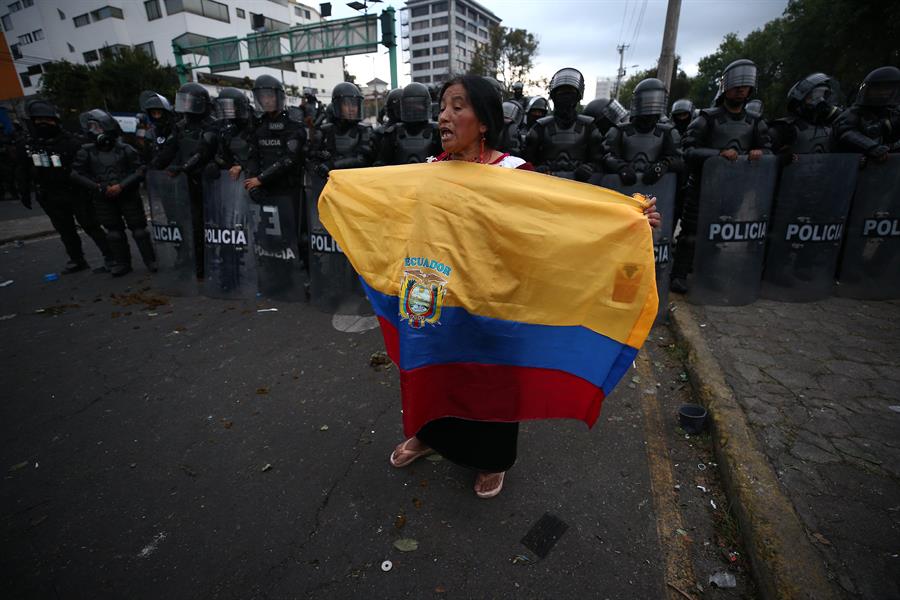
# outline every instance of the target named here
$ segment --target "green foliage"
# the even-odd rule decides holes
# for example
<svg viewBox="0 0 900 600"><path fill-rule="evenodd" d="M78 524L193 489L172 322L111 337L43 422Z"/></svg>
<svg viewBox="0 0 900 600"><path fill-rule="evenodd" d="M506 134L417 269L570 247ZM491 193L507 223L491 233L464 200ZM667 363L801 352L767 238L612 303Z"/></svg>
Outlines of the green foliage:
<svg viewBox="0 0 900 600"><path fill-rule="evenodd" d="M63 114L70 119L87 110L94 108L102 108L111 112L139 112L138 97L143 90L153 90L171 99L179 87L179 81L174 67L163 67L152 57L143 52L130 49L122 49L115 55L106 55L98 66L90 66L60 61L49 64L42 78L41 95L55 103Z"/></svg>
<svg viewBox="0 0 900 600"><path fill-rule="evenodd" d="M469 73L478 75L496 77L509 92L514 82L521 81L527 85L538 83L527 79L533 66L533 59L538 54L539 41L534 35L523 29L516 29L499 26L491 26L489 30L489 38L486 43L478 44Z"/></svg>
<svg viewBox="0 0 900 600"><path fill-rule="evenodd" d="M623 82L619 92L618 100L624 107L629 108L631 103L634 87L641 81L647 78L657 78L657 67L636 72ZM674 63L674 68L676 75L669 91L669 104L680 98L689 97L691 92L691 80L684 71L679 69L681 58L676 55Z"/></svg>

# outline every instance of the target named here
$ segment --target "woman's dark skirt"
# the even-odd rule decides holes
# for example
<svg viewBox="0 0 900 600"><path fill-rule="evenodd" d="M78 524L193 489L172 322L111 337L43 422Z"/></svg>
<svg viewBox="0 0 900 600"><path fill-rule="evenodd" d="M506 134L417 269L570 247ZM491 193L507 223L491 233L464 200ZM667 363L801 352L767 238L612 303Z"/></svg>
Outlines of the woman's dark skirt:
<svg viewBox="0 0 900 600"><path fill-rule="evenodd" d="M432 420L422 427L416 436L420 441L433 449L447 459L461 466L484 472L499 472L509 470L516 460L519 423L492 422L476 421L450 417Z"/></svg>

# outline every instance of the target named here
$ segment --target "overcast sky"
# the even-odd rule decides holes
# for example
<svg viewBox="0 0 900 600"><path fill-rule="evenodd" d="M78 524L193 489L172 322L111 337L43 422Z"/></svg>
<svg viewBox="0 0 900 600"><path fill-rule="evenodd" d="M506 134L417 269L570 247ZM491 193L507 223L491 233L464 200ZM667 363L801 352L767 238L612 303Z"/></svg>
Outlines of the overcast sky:
<svg viewBox="0 0 900 600"><path fill-rule="evenodd" d="M539 53L535 61L534 75L549 77L561 67L573 66L582 71L586 80L586 97L592 99L596 77L614 77L618 66L617 44L631 44L625 55L625 65L630 72L635 64L641 69L655 67L659 55L667 5L667 0L479 0L481 4L501 18L503 26L526 29L540 39ZM782 14L788 0L683 0L676 49L683 59L682 68L690 75L696 74L698 60L716 49L726 33L735 32L742 37ZM382 48L378 54L347 57L347 68L362 85L376 76L389 83L389 64L386 49ZM357 13L343 2L332 2L334 18L353 16ZM409 83L409 65L398 62L400 85ZM384 3L372 5L376 13L389 4L400 10L406 2L390 0ZM402 60L402 52L398 49L398 61Z"/></svg>

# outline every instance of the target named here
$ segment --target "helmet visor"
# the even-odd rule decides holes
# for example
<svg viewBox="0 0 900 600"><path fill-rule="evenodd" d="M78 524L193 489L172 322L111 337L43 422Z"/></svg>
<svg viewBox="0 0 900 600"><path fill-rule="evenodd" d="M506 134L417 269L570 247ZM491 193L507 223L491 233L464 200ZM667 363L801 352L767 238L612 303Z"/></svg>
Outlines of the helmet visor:
<svg viewBox="0 0 900 600"><path fill-rule="evenodd" d="M747 86L755 88L757 79L757 70L755 65L744 64L735 67L729 70L724 74L722 91L726 91L736 87Z"/></svg>
<svg viewBox="0 0 900 600"><path fill-rule="evenodd" d="M401 99L400 108L401 120L404 122L425 122L429 120L431 105L430 98L420 97L410 97Z"/></svg>
<svg viewBox="0 0 900 600"><path fill-rule="evenodd" d="M814 105L827 100L831 97L832 93L831 89L826 86L820 86L811 90L804 99L804 103Z"/></svg>
<svg viewBox="0 0 900 600"><path fill-rule="evenodd" d="M892 106L900 104L900 83L894 82L877 82L864 84L860 90L860 104L867 106Z"/></svg>
<svg viewBox="0 0 900 600"><path fill-rule="evenodd" d="M515 102L503 102L503 111L504 119L508 121L517 123L520 121L522 110L521 105Z"/></svg>
<svg viewBox="0 0 900 600"><path fill-rule="evenodd" d="M176 93L175 112L179 113L202 114L206 112L205 99L201 96L194 94L180 92Z"/></svg>
<svg viewBox="0 0 900 600"><path fill-rule="evenodd" d="M216 117L219 119L242 119L247 117L247 110L245 104L234 98L218 98L216 101Z"/></svg>
<svg viewBox="0 0 900 600"><path fill-rule="evenodd" d="M285 101L285 96L283 91L270 88L257 88L253 90L256 105L262 112L279 112L284 109Z"/></svg>
<svg viewBox="0 0 900 600"><path fill-rule="evenodd" d="M648 90L634 94L632 101L632 113L639 116L648 115L660 115L664 114L667 103L667 93L663 90Z"/></svg>
<svg viewBox="0 0 900 600"><path fill-rule="evenodd" d="M363 98L358 97L341 97L337 99L333 106L333 108L336 118L349 121L357 121L361 120Z"/></svg>
<svg viewBox="0 0 900 600"><path fill-rule="evenodd" d="M602 108L601 112L611 123L615 124L624 120L628 115L628 111L616 100L611 100L606 106Z"/></svg>

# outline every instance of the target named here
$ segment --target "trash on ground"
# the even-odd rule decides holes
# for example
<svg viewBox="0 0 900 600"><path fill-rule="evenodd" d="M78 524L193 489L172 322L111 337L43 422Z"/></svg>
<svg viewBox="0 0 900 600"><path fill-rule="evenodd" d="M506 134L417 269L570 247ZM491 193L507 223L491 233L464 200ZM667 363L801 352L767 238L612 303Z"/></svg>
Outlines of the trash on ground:
<svg viewBox="0 0 900 600"><path fill-rule="evenodd" d="M710 504L714 510L716 510L719 508L713 499L710 499Z"/></svg>
<svg viewBox="0 0 900 600"><path fill-rule="evenodd" d="M272 465L270 463L266 463L261 469L261 472L266 472L272 469Z"/></svg>
<svg viewBox="0 0 900 600"><path fill-rule="evenodd" d="M402 514L398 514L395 519L394 524L395 529L399 530L403 528L406 524L407 520L406 516Z"/></svg>
<svg viewBox="0 0 900 600"><path fill-rule="evenodd" d="M392 563L390 560L386 560L381 563L381 570L385 572L391 571L392 567Z"/></svg>
<svg viewBox="0 0 900 600"><path fill-rule="evenodd" d="M393 545L396 549L402 552L409 552L417 550L419 545L417 540L410 538L402 538L395 541Z"/></svg>
<svg viewBox="0 0 900 600"><path fill-rule="evenodd" d="M259 395L265 395L269 393L269 388L267 387L260 387L256 389L256 394Z"/></svg>
<svg viewBox="0 0 900 600"><path fill-rule="evenodd" d="M386 352L382 351L377 351L370 354L369 365L377 370L380 367L389 368L391 361Z"/></svg>
<svg viewBox="0 0 900 600"><path fill-rule="evenodd" d="M698 470L702 471L706 470L707 466L703 463L699 463L697 466Z"/></svg>
<svg viewBox="0 0 900 600"><path fill-rule="evenodd" d="M889 409L895 412L900 413L900 405L892 405L888 407L890 408Z"/></svg>
<svg viewBox="0 0 900 600"><path fill-rule="evenodd" d="M439 454L435 453L427 456L426 457L427 461L435 463L443 461L443 457Z"/></svg>
<svg viewBox="0 0 900 600"><path fill-rule="evenodd" d="M531 528L522 539L520 543L533 552L540 558L545 558L553 547L568 529L568 524L557 517L549 513L545 513Z"/></svg>
<svg viewBox="0 0 900 600"><path fill-rule="evenodd" d="M11 319L16 317L18 315L15 313L11 313L13 314L9 314L0 316L0 321L10 320Z"/></svg>
<svg viewBox="0 0 900 600"><path fill-rule="evenodd" d="M9 286L10 285L15 281L10 279L2 282L0 282L0 288Z"/></svg>
<svg viewBox="0 0 900 600"><path fill-rule="evenodd" d="M326 423L326 425L322 425L319 429L321 431L326 431L330 428L329 427Z"/></svg>
<svg viewBox="0 0 900 600"><path fill-rule="evenodd" d="M10 467L9 471L12 472L20 470L28 466L28 461L25 461L18 463Z"/></svg>
<svg viewBox="0 0 900 600"><path fill-rule="evenodd" d="M811 535L820 543L824 545L831 545L831 542L820 533L816 532Z"/></svg>
<svg viewBox="0 0 900 600"><path fill-rule="evenodd" d="M708 582L711 585L721 588L735 588L737 584L735 576L730 573L722 571L714 574L709 577Z"/></svg>
<svg viewBox="0 0 900 600"><path fill-rule="evenodd" d="M258 308L257 313L270 312L278 312L278 308L267 308L265 309L259 309Z"/></svg>
<svg viewBox="0 0 900 600"><path fill-rule="evenodd" d="M529 564L533 562L527 555L522 554L512 557L510 560L512 564Z"/></svg>
<svg viewBox="0 0 900 600"><path fill-rule="evenodd" d="M704 486L698 485L697 484L697 489L699 489L706 494L707 490Z"/></svg>
<svg viewBox="0 0 900 600"><path fill-rule="evenodd" d="M43 276L43 281L48 282L56 281L60 278L58 273L48 273Z"/></svg>
<svg viewBox="0 0 900 600"><path fill-rule="evenodd" d="M221 419L222 424L224 428L229 429L233 428L233 420Z"/></svg>

